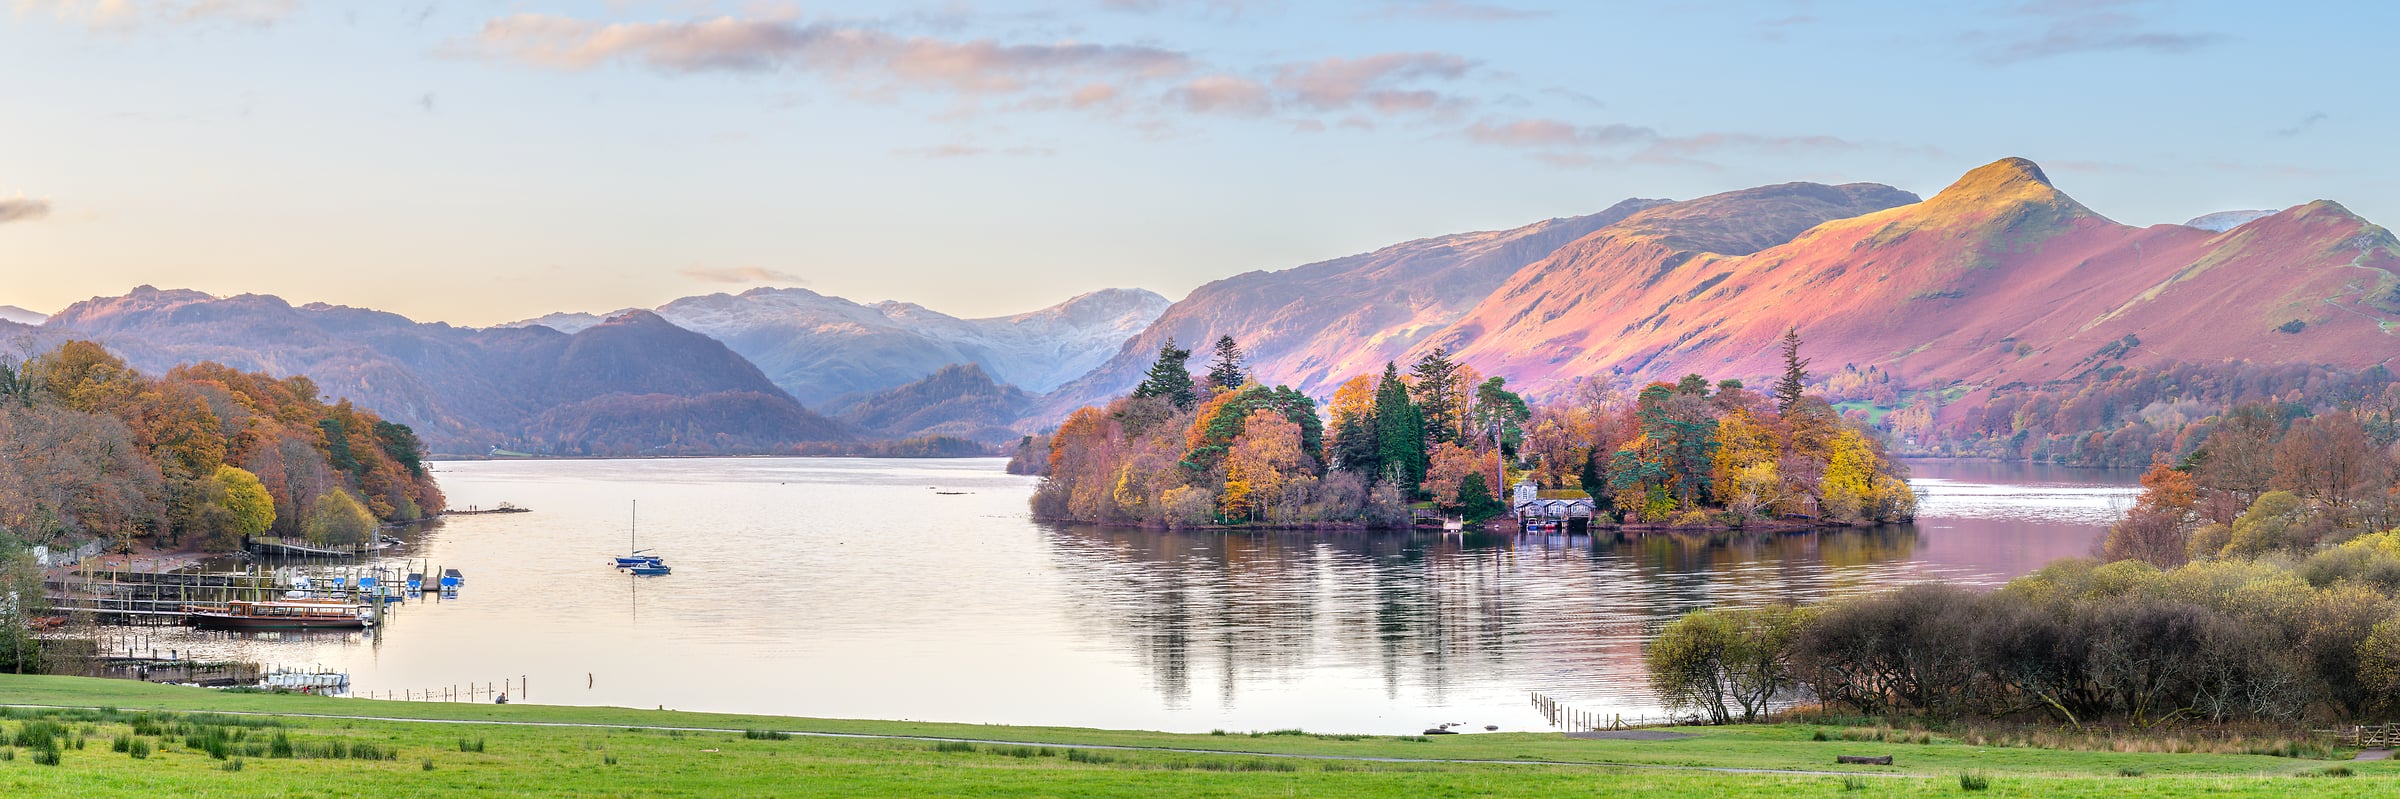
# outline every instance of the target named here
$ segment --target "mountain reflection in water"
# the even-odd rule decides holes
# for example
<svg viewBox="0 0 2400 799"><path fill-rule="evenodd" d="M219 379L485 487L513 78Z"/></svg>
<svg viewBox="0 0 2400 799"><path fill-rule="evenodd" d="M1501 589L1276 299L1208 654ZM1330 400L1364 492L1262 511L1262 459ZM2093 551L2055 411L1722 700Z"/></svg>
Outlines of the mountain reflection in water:
<svg viewBox="0 0 2400 799"><path fill-rule="evenodd" d="M1914 463L1925 510L1918 524L1771 536L1448 536L1418 533L1176 532L1033 523L1023 512L1033 480L1000 474L998 460L665 459L612 461L452 462L437 464L445 490L459 506L514 501L535 513L450 518L407 553L475 578L455 601L410 603L373 635L271 638L151 629L161 649L346 670L365 693L528 677L531 701L826 716L1203 731L1296 728L1328 732L1409 733L1443 721L1523 730L1541 725L1526 698L1539 691L1590 712L1654 715L1638 662L1644 636L1662 622L1695 607L1810 601L1931 579L1994 585L2057 558L2087 555L2107 523L2131 503L2134 475L1980 463ZM602 563L625 546L625 500L642 500L641 539L676 567L669 577L630 579Z"/></svg>

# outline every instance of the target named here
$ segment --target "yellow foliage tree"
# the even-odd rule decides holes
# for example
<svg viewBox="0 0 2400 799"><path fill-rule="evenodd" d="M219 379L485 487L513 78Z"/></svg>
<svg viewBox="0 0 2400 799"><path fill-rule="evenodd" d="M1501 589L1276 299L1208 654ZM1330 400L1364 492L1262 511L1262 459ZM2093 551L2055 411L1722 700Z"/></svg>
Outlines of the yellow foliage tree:
<svg viewBox="0 0 2400 799"><path fill-rule="evenodd" d="M1308 462L1302 448L1300 427L1282 414L1269 409L1257 409L1245 419L1243 431L1227 453L1225 489L1220 496L1220 512L1229 519L1245 519L1256 515L1283 490L1294 474L1302 470Z"/></svg>
<svg viewBox="0 0 2400 799"><path fill-rule="evenodd" d="M231 513L230 533L238 537L246 537L258 535L270 529L275 519L274 500L257 476L246 470L230 465L219 465L213 477L224 489L223 506Z"/></svg>
<svg viewBox="0 0 2400 799"><path fill-rule="evenodd" d="M1864 509L1874 506L1877 501L1877 468L1880 462L1868 441L1856 430L1844 429L1832 439L1827 465L1820 486L1827 516L1856 520Z"/></svg>
<svg viewBox="0 0 2400 799"><path fill-rule="evenodd" d="M1339 430L1354 420L1372 417L1376 406L1376 379L1374 375L1362 374L1350 378L1337 388L1328 406L1329 420L1327 430Z"/></svg>
<svg viewBox="0 0 2400 799"><path fill-rule="evenodd" d="M1717 487L1720 501L1731 506L1738 492L1732 488L1740 481L1746 470L1762 464L1772 467L1780 455L1780 445L1771 429L1760 423L1749 410L1737 408L1723 414L1718 423L1717 436L1719 447L1713 455L1712 484Z"/></svg>

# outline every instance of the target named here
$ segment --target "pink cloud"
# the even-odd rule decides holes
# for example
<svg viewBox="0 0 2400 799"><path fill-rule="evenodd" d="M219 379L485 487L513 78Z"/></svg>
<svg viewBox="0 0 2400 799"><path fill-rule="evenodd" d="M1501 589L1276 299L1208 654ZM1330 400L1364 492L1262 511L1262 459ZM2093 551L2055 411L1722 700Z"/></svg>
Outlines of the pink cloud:
<svg viewBox="0 0 2400 799"><path fill-rule="evenodd" d="M1210 75L1194 79L1170 92L1170 97L1185 109L1195 113L1243 116L1259 116L1271 111L1272 105L1267 88L1261 84L1244 78L1222 75Z"/></svg>
<svg viewBox="0 0 2400 799"><path fill-rule="evenodd" d="M1192 68L1192 60L1184 53L1148 46L1077 43L1007 44L987 39L957 41L927 37L905 37L869 28L831 23L805 24L793 19L724 17L694 21L610 23L539 14L520 14L491 20L459 49L467 53L557 69L588 69L611 63L631 63L673 72L728 71L808 71L849 80L859 89L879 89L895 84L970 94L1015 92L1077 78L1156 80L1183 74Z"/></svg>
<svg viewBox="0 0 2400 799"><path fill-rule="evenodd" d="M1320 110L1336 110L1363 103L1385 110L1423 110L1442 102L1443 96L1425 89L1401 90L1396 85L1421 80L1458 80L1473 68L1474 62L1457 55L1429 52L1380 54L1356 59L1332 58L1281 67L1274 81L1277 88L1289 93L1298 104Z"/></svg>

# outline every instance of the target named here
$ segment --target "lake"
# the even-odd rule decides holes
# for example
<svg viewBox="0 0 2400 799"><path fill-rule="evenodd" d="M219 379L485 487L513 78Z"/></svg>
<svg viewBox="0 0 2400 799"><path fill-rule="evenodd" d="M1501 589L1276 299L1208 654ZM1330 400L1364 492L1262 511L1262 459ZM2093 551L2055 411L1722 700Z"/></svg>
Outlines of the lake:
<svg viewBox="0 0 2400 799"><path fill-rule="evenodd" d="M515 502L533 513L455 517L408 535L408 554L466 574L459 598L399 607L374 634L150 631L159 649L347 671L361 694L526 679L524 701L820 716L1200 731L1299 728L1320 732L1413 733L1443 721L1521 731L1543 725L1528 700L1537 691L1583 710L1632 718L1659 713L1642 684L1639 651L1650 629L1693 607L1806 601L1928 580L1994 585L2058 558L2084 556L2134 498L2136 474L1977 462L1914 462L1922 518L1912 525L1719 541L1681 537L1448 536L1418 533L1178 533L1035 523L1025 510L1034 479L1005 475L997 460L674 459L444 462L433 465L454 508ZM640 544L667 557L673 575L632 578L606 564L627 548L629 512L638 499Z"/></svg>

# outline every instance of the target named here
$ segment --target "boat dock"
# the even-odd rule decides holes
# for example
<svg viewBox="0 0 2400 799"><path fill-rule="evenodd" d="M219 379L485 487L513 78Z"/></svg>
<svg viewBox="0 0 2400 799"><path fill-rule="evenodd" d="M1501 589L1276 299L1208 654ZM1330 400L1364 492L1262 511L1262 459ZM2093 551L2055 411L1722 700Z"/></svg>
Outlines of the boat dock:
<svg viewBox="0 0 2400 799"><path fill-rule="evenodd" d="M409 585L407 575L444 572L421 558L376 564L329 564L249 567L236 572L148 571L83 569L53 573L44 579L45 596L53 614L82 614L132 625L174 625L189 622L194 607L223 607L235 602L255 603L300 600L343 602L370 609L378 619L384 610L430 593L455 598L458 579Z"/></svg>

